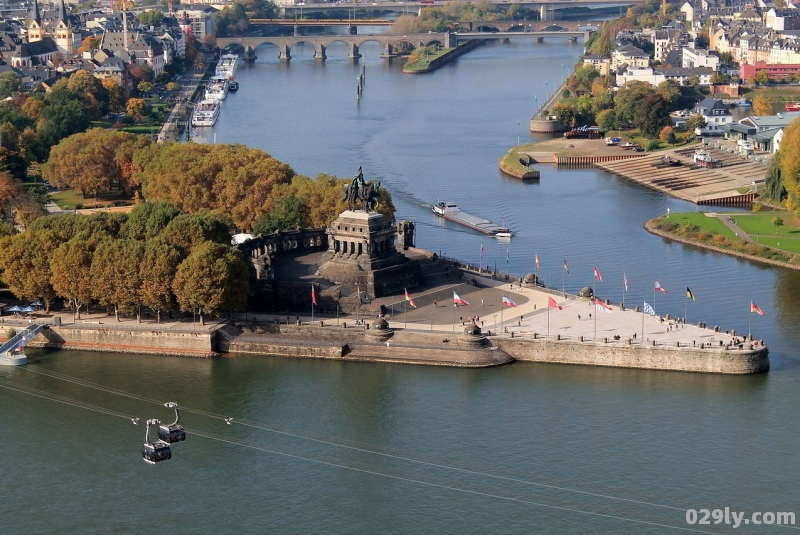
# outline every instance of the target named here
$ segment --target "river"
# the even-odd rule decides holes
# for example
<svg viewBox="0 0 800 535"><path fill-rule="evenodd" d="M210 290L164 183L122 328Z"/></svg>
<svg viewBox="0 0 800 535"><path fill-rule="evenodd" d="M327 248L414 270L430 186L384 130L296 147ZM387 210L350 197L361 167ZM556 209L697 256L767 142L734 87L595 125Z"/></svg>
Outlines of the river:
<svg viewBox="0 0 800 535"><path fill-rule="evenodd" d="M402 76L402 62L381 60L377 44L361 47L367 72L363 98L356 102L357 64L348 61L344 45L329 46L327 62L314 62L311 48L296 47L289 64L278 62L276 49L261 47L256 63L239 67L240 91L228 96L215 130L217 142L256 145L310 177L322 172L351 177L361 165L367 179L378 179L392 193L399 217L416 221L418 246L477 263L482 243L485 262L516 273L531 272L538 253L544 281L573 290L593 283L593 265L603 273L597 295L619 301L625 272L629 284L628 303L652 302L655 278L670 292L657 298L657 311L683 316L687 285L698 300L688 303L688 319L747 333L748 325L770 345L771 372L759 376L737 377L618 369L522 364L484 371L266 358L198 360L87 353L31 351L32 367L0 371L0 424L6 450L0 461L0 533L129 533L149 529L179 529L191 533L668 533L687 527L710 533L729 533L733 526L687 525L685 509L730 507L732 511L798 511L798 429L800 274L671 243L643 231L642 222L659 214L697 208L596 169L558 170L543 165L539 183L524 183L498 173L498 160L512 144L529 141L527 118L576 63L582 45L552 40L537 45L522 39L479 48L429 76ZM35 387L133 417L169 419L169 411L143 399L176 400L183 406L216 415L184 412L181 421L190 432L188 441L173 446L173 460L154 467L140 461L143 424L7 389ZM457 201L464 210L509 225L516 234L508 243L489 239L433 217L428 206L437 199ZM36 372L56 373L135 394L128 398ZM741 526L736 533L785 533L786 528ZM751 299L765 311L764 317L748 314Z"/></svg>

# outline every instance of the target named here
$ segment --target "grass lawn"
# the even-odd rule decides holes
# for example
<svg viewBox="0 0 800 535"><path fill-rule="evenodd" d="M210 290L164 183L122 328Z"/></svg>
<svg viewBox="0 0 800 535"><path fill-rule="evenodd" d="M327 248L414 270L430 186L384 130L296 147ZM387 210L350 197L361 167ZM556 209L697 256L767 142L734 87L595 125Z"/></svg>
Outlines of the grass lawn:
<svg viewBox="0 0 800 535"><path fill-rule="evenodd" d="M50 198L57 206L63 210L73 210L79 205L83 208L87 208L103 206L111 206L116 202L119 204L127 204L132 203L132 197L127 194L123 195L121 191L117 190L101 192L98 194L97 201L92 197L84 198L79 192L72 190L63 190L51 194Z"/></svg>
<svg viewBox="0 0 800 535"><path fill-rule="evenodd" d="M793 252L794 253L800 253L800 237L790 237L760 236L752 235L753 240L760 244L776 249Z"/></svg>
<svg viewBox="0 0 800 535"><path fill-rule="evenodd" d="M790 211L773 211L771 212L757 212L745 214L738 214L733 216L737 225L750 235L764 235L779 236L796 237L800 238L800 222ZM778 227L774 226L772 220L776 217L782 218L784 222L784 226Z"/></svg>
<svg viewBox="0 0 800 535"><path fill-rule="evenodd" d="M534 149L534 144L528 144L526 145L516 146L510 149L501 162L501 168L521 175L530 170L530 169L523 166L519 161L520 153Z"/></svg>
<svg viewBox="0 0 800 535"><path fill-rule="evenodd" d="M715 217L708 217L702 212L689 212L685 213L671 213L668 220L681 225L690 223L702 230L713 233L722 235L731 238L736 238L736 234L721 221Z"/></svg>
<svg viewBox="0 0 800 535"><path fill-rule="evenodd" d="M740 86L744 97L751 99L758 95L762 95L771 100L787 101L796 99L800 94L800 86L780 84L782 85L747 87Z"/></svg>

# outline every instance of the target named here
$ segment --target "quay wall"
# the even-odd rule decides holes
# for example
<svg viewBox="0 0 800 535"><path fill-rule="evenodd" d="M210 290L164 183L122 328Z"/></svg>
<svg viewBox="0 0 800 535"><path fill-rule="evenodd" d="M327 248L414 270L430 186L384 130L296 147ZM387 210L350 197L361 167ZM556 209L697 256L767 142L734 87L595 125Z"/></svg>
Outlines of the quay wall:
<svg viewBox="0 0 800 535"><path fill-rule="evenodd" d="M212 357L218 355L214 349L216 333L212 331L191 330L171 331L167 330L119 328L115 326L92 327L52 326L41 331L28 345L38 347L91 351L102 351L204 358Z"/></svg>
<svg viewBox="0 0 800 535"><path fill-rule="evenodd" d="M755 349L704 349L668 346L629 345L624 342L600 343L569 341L496 338L492 342L518 361L631 368L676 371L727 374L752 374L765 372L769 370L768 350L766 346Z"/></svg>
<svg viewBox="0 0 800 535"><path fill-rule="evenodd" d="M403 70L403 74L422 74L431 72L435 70L456 58L485 44L485 40L476 40L471 40L437 57L430 61L425 69L413 70Z"/></svg>

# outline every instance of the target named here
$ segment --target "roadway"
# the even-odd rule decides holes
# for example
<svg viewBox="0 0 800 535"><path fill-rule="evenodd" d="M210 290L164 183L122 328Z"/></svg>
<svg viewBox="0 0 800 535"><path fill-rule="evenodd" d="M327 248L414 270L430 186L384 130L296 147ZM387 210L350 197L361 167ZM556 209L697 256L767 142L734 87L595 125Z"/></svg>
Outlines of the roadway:
<svg viewBox="0 0 800 535"><path fill-rule="evenodd" d="M411 7L433 7L446 5L449 1L441 0L434 0L433 4L422 4L418 1L387 1L365 2L313 3L306 3L293 6L279 6L283 11L329 11L335 9L370 10L382 9L391 10L402 10ZM491 3L501 5L509 5L514 4L526 6L559 5L559 7L599 6L644 4L645 0L526 0L484 0ZM477 3L478 0L466 0L471 3Z"/></svg>

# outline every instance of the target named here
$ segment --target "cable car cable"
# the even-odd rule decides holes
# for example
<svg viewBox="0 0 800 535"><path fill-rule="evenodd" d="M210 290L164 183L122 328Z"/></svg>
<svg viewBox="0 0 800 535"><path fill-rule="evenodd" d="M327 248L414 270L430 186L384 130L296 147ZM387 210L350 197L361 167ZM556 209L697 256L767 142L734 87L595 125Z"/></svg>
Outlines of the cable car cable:
<svg viewBox="0 0 800 535"><path fill-rule="evenodd" d="M563 511L617 520L654 526L683 531L716 535L716 533L678 526L673 526L656 522L634 519L613 515L554 505L528 500L446 485L400 476L354 467L343 464L311 458L296 454L279 451L220 436L194 430L186 430L191 434L208 439L274 454L299 460L307 461L331 467L341 468L358 472L431 487L509 501Z"/></svg>
<svg viewBox="0 0 800 535"><path fill-rule="evenodd" d="M517 483L595 497L680 511L685 511L687 507L679 507L577 489L550 484L537 482L442 464L379 451L303 435L289 431L274 428L261 423L250 420L227 417L222 415L182 406L182 411L225 421L228 425L235 423L273 433L336 447L437 468L456 471L463 473ZM163 405L163 401L136 395L131 393L53 372L32 369L30 364L24 368L31 371L87 387L142 401Z"/></svg>

